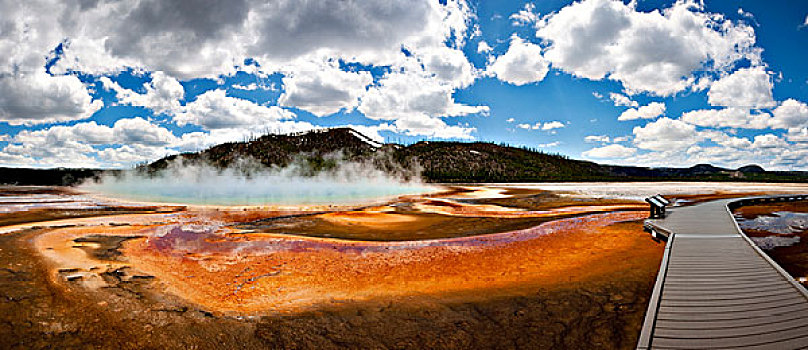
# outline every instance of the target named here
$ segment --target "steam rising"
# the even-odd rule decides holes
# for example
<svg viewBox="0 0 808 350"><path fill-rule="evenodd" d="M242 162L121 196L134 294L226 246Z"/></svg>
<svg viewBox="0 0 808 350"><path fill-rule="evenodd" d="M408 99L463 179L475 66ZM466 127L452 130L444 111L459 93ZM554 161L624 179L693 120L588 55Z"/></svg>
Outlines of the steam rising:
<svg viewBox="0 0 808 350"><path fill-rule="evenodd" d="M284 205L307 204L349 204L395 196L435 191L436 188L422 183L416 171L397 168L384 171L372 162L358 162L342 161L338 154L325 157L327 167L313 166L300 158L287 167L267 167L255 161L243 160L225 169L219 169L201 162L187 164L177 161L170 163L167 168L157 173L135 170L117 174L107 174L97 181L85 183L80 187L88 191L118 198L137 201L213 205Z"/></svg>

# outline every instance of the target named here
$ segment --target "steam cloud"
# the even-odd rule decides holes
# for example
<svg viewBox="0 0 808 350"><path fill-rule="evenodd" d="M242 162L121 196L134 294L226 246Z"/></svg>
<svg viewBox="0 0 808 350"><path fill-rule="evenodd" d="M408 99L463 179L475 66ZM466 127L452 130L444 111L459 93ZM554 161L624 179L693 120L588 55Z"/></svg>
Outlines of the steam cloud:
<svg viewBox="0 0 808 350"><path fill-rule="evenodd" d="M436 187L423 184L417 175L418 169L384 166L385 170L381 170L378 163L342 160L340 154L332 154L323 158L327 166L314 166L300 158L285 167L267 167L254 160L240 160L233 166L221 169L209 165L205 162L186 163L179 161L172 161L167 168L156 173L150 173L142 170L133 170L115 174L106 174L98 180L82 184L81 189L118 198L138 201L214 205L283 205L306 204L350 204L387 197L436 191Z"/></svg>

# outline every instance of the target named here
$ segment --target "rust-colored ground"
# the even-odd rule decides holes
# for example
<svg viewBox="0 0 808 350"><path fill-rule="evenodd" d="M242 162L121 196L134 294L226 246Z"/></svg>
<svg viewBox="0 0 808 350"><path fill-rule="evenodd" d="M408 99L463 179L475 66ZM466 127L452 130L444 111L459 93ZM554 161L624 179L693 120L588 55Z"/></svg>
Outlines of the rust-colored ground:
<svg viewBox="0 0 808 350"><path fill-rule="evenodd" d="M464 301L501 295L519 295L539 287L548 288L606 278L636 278L637 274L649 279L655 274L662 248L643 234L637 221L643 214L629 213L600 214L594 218L561 220L521 232L461 239L399 244L393 243L350 242L312 238L296 238L293 243L271 242L284 238L278 235L256 234L226 235L183 234L138 240L127 244L124 252L133 266L156 276L170 286L171 292L217 311L254 314L295 312L315 306L382 298L421 295Z"/></svg>
<svg viewBox="0 0 808 350"><path fill-rule="evenodd" d="M634 348L664 246L641 231L646 206L633 201L572 199L537 190L497 190L473 191L461 189L428 198L409 197L384 205L354 209L304 208L297 210L234 208L187 208L180 212L121 215L54 221L55 228L31 229L39 224L8 226L17 231L0 236L0 303L0 339L0 346L26 348L69 347L84 344L106 348L430 348Z"/></svg>

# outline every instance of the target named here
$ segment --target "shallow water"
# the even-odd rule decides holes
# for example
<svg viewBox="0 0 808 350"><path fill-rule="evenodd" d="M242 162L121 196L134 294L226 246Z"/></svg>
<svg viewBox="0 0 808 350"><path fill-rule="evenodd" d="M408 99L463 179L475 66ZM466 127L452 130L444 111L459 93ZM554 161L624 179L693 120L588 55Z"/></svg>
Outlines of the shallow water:
<svg viewBox="0 0 808 350"><path fill-rule="evenodd" d="M785 211L778 211L770 214L758 216L752 219L747 219L740 215L735 215L741 229L746 230L753 230L770 232L776 234L781 234L786 235L799 233L808 229L808 213L804 213Z"/></svg>

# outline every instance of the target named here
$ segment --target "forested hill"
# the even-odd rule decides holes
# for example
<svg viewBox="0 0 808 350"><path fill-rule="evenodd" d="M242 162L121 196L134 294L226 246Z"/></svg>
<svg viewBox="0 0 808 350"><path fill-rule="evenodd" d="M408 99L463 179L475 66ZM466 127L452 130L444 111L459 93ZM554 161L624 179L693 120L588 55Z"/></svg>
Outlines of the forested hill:
<svg viewBox="0 0 808 350"><path fill-rule="evenodd" d="M197 152L174 155L137 167L141 171L156 173L172 164L207 164L221 168L231 167L246 159L268 166L284 167L294 162L301 164L314 172L333 167L344 160L370 163L384 170L408 169L413 174L419 174L425 181L450 183L467 182L520 182L565 181L733 181L802 182L808 181L808 173L767 171L756 165L749 165L734 170L702 164L687 168L656 168L604 165L546 153L539 150L506 146L483 142L424 141L409 145L380 144L354 130L347 128L336 128L289 135L266 135L250 141L225 143ZM24 169L0 168L0 184L72 185L87 177L97 176L100 171L84 169Z"/></svg>
<svg viewBox="0 0 808 350"><path fill-rule="evenodd" d="M808 180L808 172L769 172L756 165L749 165L734 170L702 164L687 168L655 168L603 165L588 161L576 160L563 156L545 153L539 150L506 146L483 142L424 141L405 146L396 144L380 144L354 130L347 128L336 128L291 135L266 135L252 141L221 144L200 152L170 156L150 164L146 168L152 171L164 168L172 161L202 161L220 167L227 167L240 159L252 158L267 166L285 166L296 160L304 159L308 164L317 169L333 165L334 159L328 157L338 152L340 160L373 161L381 168L398 167L410 168L414 166L420 168L420 174L425 180L433 182L523 182L556 181L649 181L673 180L694 181L756 181L801 182Z"/></svg>

